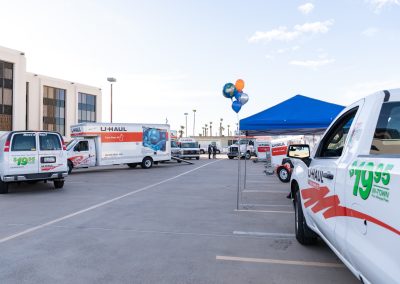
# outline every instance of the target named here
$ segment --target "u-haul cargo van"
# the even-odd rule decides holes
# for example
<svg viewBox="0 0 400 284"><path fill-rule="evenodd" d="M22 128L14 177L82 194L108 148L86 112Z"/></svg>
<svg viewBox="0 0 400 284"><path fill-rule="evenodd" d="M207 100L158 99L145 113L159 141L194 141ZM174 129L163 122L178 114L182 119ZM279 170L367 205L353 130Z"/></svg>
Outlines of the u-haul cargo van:
<svg viewBox="0 0 400 284"><path fill-rule="evenodd" d="M153 164L171 159L170 127L166 124L146 124L92 123L83 123L71 126L71 136L75 138L67 145L69 173L74 168L84 168L97 166L126 164L130 167L133 168L140 164L142 168L151 168Z"/></svg>

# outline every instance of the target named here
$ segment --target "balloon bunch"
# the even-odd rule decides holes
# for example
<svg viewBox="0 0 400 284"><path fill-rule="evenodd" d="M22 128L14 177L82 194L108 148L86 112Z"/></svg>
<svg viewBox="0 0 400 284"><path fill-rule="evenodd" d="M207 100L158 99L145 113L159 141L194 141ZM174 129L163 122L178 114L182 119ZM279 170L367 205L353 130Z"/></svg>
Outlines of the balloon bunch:
<svg viewBox="0 0 400 284"><path fill-rule="evenodd" d="M249 98L248 94L244 93L243 92L244 86L244 82L242 79L238 79L235 84L230 83L226 83L223 88L223 96L232 100L233 100L234 97L236 100L232 102L232 109L237 113L239 112L242 106L248 102Z"/></svg>

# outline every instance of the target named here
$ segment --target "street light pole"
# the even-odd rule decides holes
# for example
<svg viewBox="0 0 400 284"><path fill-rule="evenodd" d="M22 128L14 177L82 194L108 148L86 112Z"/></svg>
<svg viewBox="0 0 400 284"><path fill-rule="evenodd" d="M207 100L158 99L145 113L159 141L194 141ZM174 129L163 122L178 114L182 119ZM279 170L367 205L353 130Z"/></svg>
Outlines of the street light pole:
<svg viewBox="0 0 400 284"><path fill-rule="evenodd" d="M210 122L210 135L212 138L212 122Z"/></svg>
<svg viewBox="0 0 400 284"><path fill-rule="evenodd" d="M112 83L116 82L116 78L110 77L109 78L108 76L107 81L110 82L111 86L110 90L111 92L111 100L110 105L111 111L110 109L111 124L113 121L113 85Z"/></svg>
<svg viewBox="0 0 400 284"><path fill-rule="evenodd" d="M187 131L188 133L187 126L187 119L188 113L184 113L185 117L186 124L185 127L185 137L187 137Z"/></svg>
<svg viewBox="0 0 400 284"><path fill-rule="evenodd" d="M193 109L194 116L193 129L193 138L195 135L195 119L196 109Z"/></svg>
<svg viewBox="0 0 400 284"><path fill-rule="evenodd" d="M223 118L220 118L220 136L222 136L222 124Z"/></svg>

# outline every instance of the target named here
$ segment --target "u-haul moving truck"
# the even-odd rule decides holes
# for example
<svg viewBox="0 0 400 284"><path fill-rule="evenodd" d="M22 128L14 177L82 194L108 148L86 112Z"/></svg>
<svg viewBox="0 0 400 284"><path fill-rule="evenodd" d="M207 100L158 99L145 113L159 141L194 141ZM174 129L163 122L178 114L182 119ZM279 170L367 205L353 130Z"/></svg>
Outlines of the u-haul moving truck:
<svg viewBox="0 0 400 284"><path fill-rule="evenodd" d="M129 167L133 168L140 164L142 168L151 168L154 163L171 160L170 128L168 124L146 124L92 123L82 123L71 126L71 136L75 138L69 143L67 148L68 156L68 163L69 173L74 168L84 168L97 166L127 164Z"/></svg>

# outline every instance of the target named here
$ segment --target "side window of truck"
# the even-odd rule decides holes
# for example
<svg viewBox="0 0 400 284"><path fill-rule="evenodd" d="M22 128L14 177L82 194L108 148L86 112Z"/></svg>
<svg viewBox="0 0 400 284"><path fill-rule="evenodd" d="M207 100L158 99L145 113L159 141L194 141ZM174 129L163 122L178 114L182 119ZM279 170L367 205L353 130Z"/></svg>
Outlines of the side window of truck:
<svg viewBox="0 0 400 284"><path fill-rule="evenodd" d="M331 157L340 157L342 154L345 142L351 126L356 115L358 108L357 107L350 110L341 116L330 129L326 135L323 139L317 152L316 157L326 158Z"/></svg>
<svg viewBox="0 0 400 284"><path fill-rule="evenodd" d="M11 150L12 151L36 151L36 135L33 133L23 133L19 134L14 134L12 141Z"/></svg>
<svg viewBox="0 0 400 284"><path fill-rule="evenodd" d="M370 154L376 155L389 154L400 154L400 102L389 102L383 104L381 110L375 131L371 147Z"/></svg>
<svg viewBox="0 0 400 284"><path fill-rule="evenodd" d="M88 141L81 141L75 146L74 151L80 152L81 151L89 151Z"/></svg>

